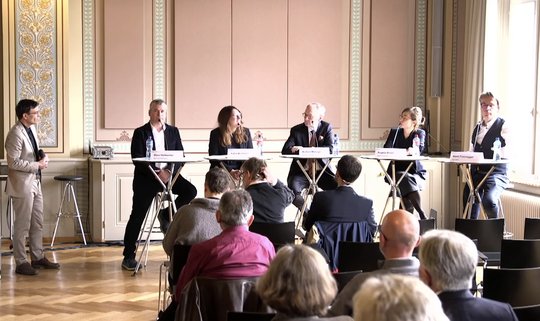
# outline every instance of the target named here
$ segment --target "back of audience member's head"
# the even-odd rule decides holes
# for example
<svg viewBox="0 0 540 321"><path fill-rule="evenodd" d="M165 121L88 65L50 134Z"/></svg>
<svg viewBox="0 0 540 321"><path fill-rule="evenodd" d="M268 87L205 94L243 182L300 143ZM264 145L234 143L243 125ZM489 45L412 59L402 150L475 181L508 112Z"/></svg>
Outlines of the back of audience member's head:
<svg viewBox="0 0 540 321"><path fill-rule="evenodd" d="M231 189L231 180L228 174L224 168L214 167L207 172L205 176L205 187L213 194L221 194Z"/></svg>
<svg viewBox="0 0 540 321"><path fill-rule="evenodd" d="M414 277L396 274L384 274L377 277L368 278L363 284L353 298L353 315L355 321L449 321L444 313L441 303L437 295L419 279Z"/></svg>
<svg viewBox="0 0 540 321"><path fill-rule="evenodd" d="M380 228L380 249L386 259L409 257L412 256L413 249L418 245L420 238L420 229L418 220L414 215L407 211L403 210L394 210L385 215Z"/></svg>
<svg viewBox="0 0 540 321"><path fill-rule="evenodd" d="M301 317L317 315L324 315L337 292L337 285L330 271L327 263L320 253L306 245L286 245L278 251L268 270L260 279L257 285L257 291L265 303L277 311L291 317Z"/></svg>
<svg viewBox="0 0 540 321"><path fill-rule="evenodd" d="M253 210L253 203L250 194L244 190L235 190L224 193L220 200L219 207L220 219L219 223L223 224L230 227L244 225L248 225L252 216Z"/></svg>
<svg viewBox="0 0 540 321"><path fill-rule="evenodd" d="M466 236L456 231L444 230L432 230L427 232L423 235L419 250L420 268L420 276L424 282L430 286L435 291L444 291L461 290L470 288L472 278L476 268L478 257L477 249L473 241Z"/></svg>
<svg viewBox="0 0 540 321"><path fill-rule="evenodd" d="M346 184L350 184L354 182L360 175L362 170L362 166L360 161L355 157L351 155L345 155L338 161L337 168L337 172L342 179Z"/></svg>
<svg viewBox="0 0 540 321"><path fill-rule="evenodd" d="M264 171L267 166L267 164L265 160L255 157L251 157L242 164L241 169L244 173L245 172L249 173L251 180L262 180L265 178Z"/></svg>

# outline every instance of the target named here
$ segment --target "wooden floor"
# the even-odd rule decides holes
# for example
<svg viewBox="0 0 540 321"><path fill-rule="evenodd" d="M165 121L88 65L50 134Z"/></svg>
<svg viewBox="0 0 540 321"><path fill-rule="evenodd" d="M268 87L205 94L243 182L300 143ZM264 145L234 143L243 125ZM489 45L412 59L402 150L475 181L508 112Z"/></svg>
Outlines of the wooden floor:
<svg viewBox="0 0 540 321"><path fill-rule="evenodd" d="M2 244L2 263L0 286L0 320L75 320L79 321L94 320L155 320L157 315L159 274L160 263L167 258L159 242L150 246L147 269L140 272L134 277L131 272L121 270L122 251L123 247L117 245L111 246L95 246L83 247L60 244L55 251L46 251L46 256L61 264L61 270L41 270L38 276L24 276L16 274L13 256L3 252L9 251L5 240Z"/></svg>

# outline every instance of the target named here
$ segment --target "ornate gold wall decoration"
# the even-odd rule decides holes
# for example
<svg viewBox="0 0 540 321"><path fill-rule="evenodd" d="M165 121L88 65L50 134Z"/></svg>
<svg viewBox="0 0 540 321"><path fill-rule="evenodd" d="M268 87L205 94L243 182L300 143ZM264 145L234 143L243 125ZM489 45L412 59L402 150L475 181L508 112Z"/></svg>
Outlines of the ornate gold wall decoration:
<svg viewBox="0 0 540 321"><path fill-rule="evenodd" d="M16 96L18 100L25 98L34 99L40 103L41 115L41 121L37 128L37 138L41 146L51 147L58 146L57 109L57 81L56 28L56 1L48 0L17 0L15 8L16 76Z"/></svg>

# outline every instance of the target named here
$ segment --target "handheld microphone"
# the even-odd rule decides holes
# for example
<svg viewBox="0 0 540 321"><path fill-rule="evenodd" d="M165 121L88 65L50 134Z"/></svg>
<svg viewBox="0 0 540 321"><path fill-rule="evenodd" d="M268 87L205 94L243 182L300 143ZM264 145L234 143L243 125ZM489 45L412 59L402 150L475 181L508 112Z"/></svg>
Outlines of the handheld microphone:
<svg viewBox="0 0 540 321"><path fill-rule="evenodd" d="M46 155L44 151L42 150L44 149L39 149L37 154L38 160L38 161L44 158L45 158Z"/></svg>

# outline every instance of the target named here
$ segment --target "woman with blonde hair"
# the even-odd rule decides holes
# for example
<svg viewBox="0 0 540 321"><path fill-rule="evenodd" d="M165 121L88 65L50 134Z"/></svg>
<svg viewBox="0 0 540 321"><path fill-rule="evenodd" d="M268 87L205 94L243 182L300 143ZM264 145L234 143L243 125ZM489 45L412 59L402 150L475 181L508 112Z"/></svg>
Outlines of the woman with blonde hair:
<svg viewBox="0 0 540 321"><path fill-rule="evenodd" d="M257 291L264 302L278 312L272 321L309 321L313 320L352 321L349 316L341 316L330 318L319 317L326 314L327 310L337 293L337 285L324 258L315 250L305 245L286 245L280 249L270 265L268 270L260 279L257 284Z"/></svg>
<svg viewBox="0 0 540 321"><path fill-rule="evenodd" d="M418 107L408 107L401 112L400 116L399 127L390 129L390 133L384 145L384 148L398 148L407 149L409 153L421 155L426 152L425 140L426 136L426 132L420 128L423 122L422 110ZM401 198L406 210L412 213L416 209L421 219L426 219L425 213L422 209L419 191L423 190L427 173L420 161L413 161L412 165L399 184L399 190ZM411 161L395 161L396 179L403 175ZM390 166L387 171L391 173ZM417 146L414 145L417 141Z"/></svg>

